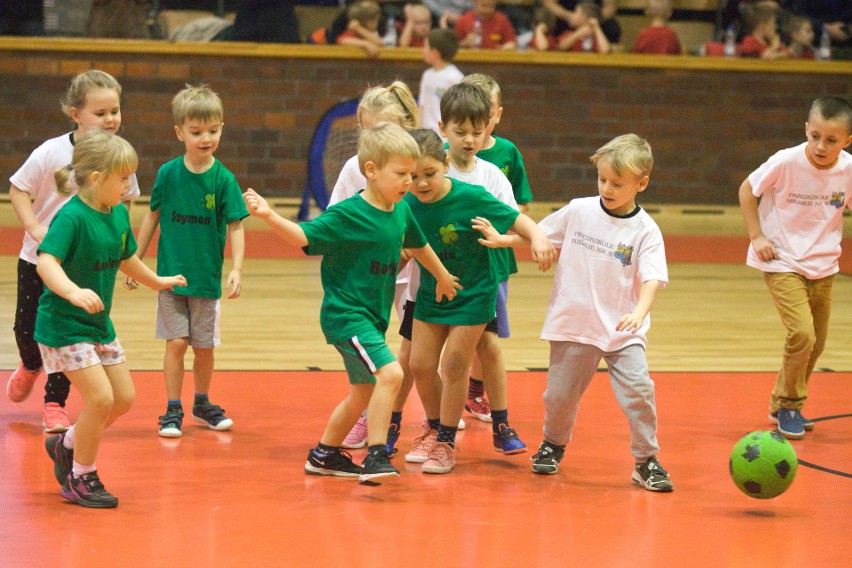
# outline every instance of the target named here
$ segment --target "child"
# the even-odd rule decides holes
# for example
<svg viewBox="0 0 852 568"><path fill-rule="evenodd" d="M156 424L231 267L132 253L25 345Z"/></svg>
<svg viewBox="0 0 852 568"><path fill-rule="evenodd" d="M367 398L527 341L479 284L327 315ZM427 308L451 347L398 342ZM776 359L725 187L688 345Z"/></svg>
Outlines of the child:
<svg viewBox="0 0 852 568"><path fill-rule="evenodd" d="M445 177L449 162L441 140L433 130L420 129L412 132L422 152L415 174L413 191L405 199L433 248L451 271L464 275L460 281L461 289L452 304L440 304L432 299L436 282L429 274L422 273L415 304L406 306L405 319L401 328L407 330L412 343L410 366L427 416L426 433L422 441L427 448L421 467L424 473L448 473L455 466L455 435L465 402L468 371L475 351L487 324L496 318L498 275L495 256L477 242L479 234L471 228L471 220L478 215L494 215L500 232L512 229L531 239L533 256L545 271L555 259L555 251L533 221L510 206L501 202L482 188ZM506 454L518 453L517 435L505 421L500 429L494 431L494 448ZM417 462L411 453L405 460Z"/></svg>
<svg viewBox="0 0 852 568"><path fill-rule="evenodd" d="M133 255L136 248L127 209L120 204L138 164L137 155L129 143L116 135L96 129L77 139L71 164L55 172L55 183L60 192L70 192L69 175L74 172L79 191L57 214L39 247L38 272L47 287L40 300L34 334L47 372L64 372L80 392L85 405L76 423L67 432L46 438L46 449L54 464L54 475L62 487L60 496L84 507L115 508L119 501L105 489L99 478L95 461L103 431L131 407L135 394L126 358L109 317L116 274L119 270L157 291L187 284L183 276L159 277Z"/></svg>
<svg viewBox="0 0 852 568"><path fill-rule="evenodd" d="M423 60L430 67L424 71L421 79L418 99L422 126L437 131L440 118L440 100L444 92L451 86L460 82L464 77L463 73L455 66L453 62L459 48L459 39L452 30L442 29L434 29L429 32L423 52Z"/></svg>
<svg viewBox="0 0 852 568"><path fill-rule="evenodd" d="M561 34L558 38L558 49L564 51L587 52L606 54L611 51L611 45L599 24L600 9L596 4L589 2L583 2L577 5L575 13L577 25L576 29L570 29Z"/></svg>
<svg viewBox="0 0 852 568"><path fill-rule="evenodd" d="M777 29L777 13L775 9L765 6L757 5L753 6L747 5L744 10L744 20L749 33L744 37L738 47L737 54L743 57L759 58L769 61L788 58L789 54L781 42Z"/></svg>
<svg viewBox="0 0 852 568"><path fill-rule="evenodd" d="M640 31L636 39L633 49L633 53L668 55L679 55L683 52L676 32L667 25L672 13L671 0L649 0L648 6L645 12L647 16L651 18L651 24Z"/></svg>
<svg viewBox="0 0 852 568"><path fill-rule="evenodd" d="M190 284L179 291L161 291L158 298L156 338L166 340L164 375L167 399L166 413L159 418L159 436L171 438L182 436L183 410L181 400L184 371L184 357L188 346L192 347L194 355L193 372L195 391L192 413L195 421L217 431L230 429L233 423L221 407L210 402L209 395L214 365L214 347L219 345L219 321L221 282L226 234L230 236L233 265L227 279L230 300L239 297L241 290L241 272L244 255L244 234L241 220L248 215L235 177L214 155L219 145L223 127L223 106L220 97L206 86L187 87L174 96L172 108L176 137L185 144L186 154L164 164L159 170L151 193L150 209L139 228L137 257L142 258L159 224L160 228L157 255L157 274L167 274L178 269L188 275Z"/></svg>
<svg viewBox="0 0 852 568"><path fill-rule="evenodd" d="M70 184L67 192L58 191L54 179L54 172L70 163L75 145L79 138L90 131L103 130L113 133L119 132L122 120L120 105L121 87L114 77L100 70L89 70L74 77L61 101L62 110L75 124L75 129L70 133L48 140L38 147L11 178L10 201L25 231L18 263L18 293L14 329L21 362L7 384L7 397L14 402L22 402L30 395L34 384L42 372L42 361L38 346L33 337L38 303L43 291L43 283L36 270L38 260L36 250L43 238L54 215L77 191L76 185ZM65 407L71 384L60 370L47 376L43 410L43 429L49 433L65 431L71 426ZM135 172L122 199L128 205L140 194Z"/></svg>
<svg viewBox="0 0 852 568"><path fill-rule="evenodd" d="M496 9L497 0L473 0L473 9L461 15L455 23L455 31L460 40L460 47L467 48L513 50L517 48L517 36L514 28L508 17Z"/></svg>
<svg viewBox="0 0 852 568"><path fill-rule="evenodd" d="M343 358L350 383L350 393L334 410L318 445L309 452L305 468L306 474L358 477L361 483L373 484L377 478L398 477L399 473L389 462L386 445L392 405L403 378L403 371L386 344L385 337L394 291L394 282L402 248L406 248L436 279L436 301L456 296L457 279L449 274L431 248L402 198L409 189L420 152L414 140L398 125L382 123L361 133L358 149L359 163L368 183L364 191L331 207L316 220L298 225L281 217L252 189L243 195L251 213L264 221L280 236L293 245L305 247L307 254L323 254L321 272L324 295L320 323L327 342L335 346ZM341 444L365 407L368 411L368 453L361 468L354 464L349 454L341 450Z"/></svg>
<svg viewBox="0 0 852 568"><path fill-rule="evenodd" d="M805 125L806 143L777 152L747 177L739 189L739 201L751 242L748 252L747 264L764 272L765 281L787 332L782 364L770 397L769 416L781 435L791 439L803 439L806 430L813 430L813 422L802 415L809 379L827 338L833 279L838 270L844 209L852 206L852 157L842 150L852 144L852 104L842 97L820 97L813 102Z"/></svg>
<svg viewBox="0 0 852 568"><path fill-rule="evenodd" d="M404 8L405 22L398 43L399 47L424 47L429 33L432 28L432 18L430 10L423 4L418 3L416 4L406 4Z"/></svg>
<svg viewBox="0 0 852 568"><path fill-rule="evenodd" d="M541 51L554 51L558 50L558 43L554 33L556 26L556 17L552 12L543 7L539 7L534 11L533 22L533 38L530 44L530 49Z"/></svg>
<svg viewBox="0 0 852 568"><path fill-rule="evenodd" d="M349 19L346 31L337 37L336 44L341 45L350 45L360 47L366 51L370 57L378 55L381 44L381 38L378 33L381 10L380 6L374 0L362 0L353 4L348 8L347 15Z"/></svg>
<svg viewBox="0 0 852 568"><path fill-rule="evenodd" d="M581 396L594 376L601 357L606 361L615 395L630 424L632 454L637 462L631 476L634 483L650 491L669 492L674 489L669 475L658 462L657 421L653 383L648 374L645 351L650 320L649 314L658 290L666 285L668 279L663 240L659 228L645 211L636 204L636 195L647 187L653 162L650 145L635 134L618 136L599 149L590 159L597 165L599 197L576 198L566 206L542 220L539 225L554 245L561 250L541 338L550 341L550 362L544 399L545 407L544 439L533 459L533 472L541 474L555 474L572 435ZM518 235L500 236L490 229L486 219L476 224L486 237L489 246L519 244L523 241Z"/></svg>
<svg viewBox="0 0 852 568"><path fill-rule="evenodd" d="M789 41L787 47L789 53L792 58L807 59L815 59L814 55L813 42L815 34L811 20L804 17L792 16L785 22L784 29Z"/></svg>

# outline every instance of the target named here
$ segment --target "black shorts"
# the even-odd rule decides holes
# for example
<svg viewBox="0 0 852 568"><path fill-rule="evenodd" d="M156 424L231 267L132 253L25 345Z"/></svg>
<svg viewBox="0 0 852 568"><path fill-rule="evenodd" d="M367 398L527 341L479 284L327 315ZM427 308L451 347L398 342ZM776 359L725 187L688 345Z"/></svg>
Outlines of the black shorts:
<svg viewBox="0 0 852 568"><path fill-rule="evenodd" d="M415 302L407 300L403 308L404 315L399 330L399 335L411 342L414 317L414 312ZM494 333L498 333L498 318L496 317L486 324L485 331Z"/></svg>

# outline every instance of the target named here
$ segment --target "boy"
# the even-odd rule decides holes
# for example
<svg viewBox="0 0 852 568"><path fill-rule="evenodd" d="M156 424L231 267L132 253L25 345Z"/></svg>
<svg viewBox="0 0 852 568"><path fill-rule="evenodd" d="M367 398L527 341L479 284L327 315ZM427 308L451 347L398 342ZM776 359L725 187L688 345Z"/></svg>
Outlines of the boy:
<svg viewBox="0 0 852 568"><path fill-rule="evenodd" d="M594 376L601 357L606 361L615 395L630 424L632 453L636 462L632 475L633 483L651 491L670 492L674 489L669 475L658 462L657 421L653 383L648 373L645 351L650 320L649 314L658 290L666 285L668 278L662 234L652 219L636 202L636 195L647 187L653 160L650 144L633 133L617 137L599 149L591 158L598 171L598 197L578 198L541 221L539 226L557 248L562 248L541 338L550 341L550 362L544 399L545 407L544 439L533 459L532 471L539 474L555 474L571 439L581 396ZM476 225L487 238L487 246L513 246L524 242L518 235L498 236L485 219Z"/></svg>
<svg viewBox="0 0 852 568"><path fill-rule="evenodd" d="M209 395L214 364L213 348L219 345L219 322L221 283L226 235L230 236L233 266L226 280L230 299L238 298L241 292L241 272L244 255L244 235L242 221L248 215L235 176L214 156L222 135L224 111L221 98L205 85L182 89L173 99L172 108L176 137L185 144L186 153L164 164L159 170L152 190L150 207L139 229L137 256L142 258L159 224L160 228L157 255L157 275L181 273L187 277L188 286L173 291L163 290L158 295L156 338L166 340L164 375L167 398L167 412L158 419L160 437L174 438L182 436L183 410L181 400L186 349L191 346L194 354L193 371L195 393L192 411L193 419L213 430L228 430L234 424L221 407L210 402ZM127 287L135 289L135 282L128 278Z"/></svg>
<svg viewBox="0 0 852 568"><path fill-rule="evenodd" d="M339 45L348 45L360 47L366 51L367 55L373 57L378 55L381 44L381 38L377 32L381 15L381 9L378 3L372 0L362 0L351 5L347 11L348 22L346 31L341 34L336 38L335 43Z"/></svg>
<svg viewBox="0 0 852 568"><path fill-rule="evenodd" d="M747 5L744 10L744 19L746 27L749 31L738 47L738 54L743 57L761 58L768 61L790 57L789 53L781 42L777 29L777 12L773 7L758 5Z"/></svg>
<svg viewBox="0 0 852 568"><path fill-rule="evenodd" d="M807 395L808 381L827 338L833 279L838 270L843 212L852 199L852 157L842 150L852 144L852 104L842 97L822 97L813 101L805 126L806 142L778 152L748 176L739 189L739 201L751 243L748 250L747 265L763 271L765 281L787 332L782 363L770 398L769 419L776 424L779 433L788 439L801 439L814 424L801 414Z"/></svg>
<svg viewBox="0 0 852 568"><path fill-rule="evenodd" d="M517 48L517 36L514 28L508 17L496 9L497 0L473 0L473 9L461 15L455 23L455 31L460 41L461 48L469 48L513 50Z"/></svg>
<svg viewBox="0 0 852 568"><path fill-rule="evenodd" d="M645 12L651 20L651 24L640 31L633 46L633 53L668 55L680 55L682 51L679 39L676 32L667 24L672 14L671 0L649 0L648 6Z"/></svg>
<svg viewBox="0 0 852 568"><path fill-rule="evenodd" d="M813 46L813 42L815 35L812 23L810 19L798 16L793 16L788 18L784 25L785 34L788 38L788 43L787 48L792 58L809 59L814 59L815 57Z"/></svg>
<svg viewBox="0 0 852 568"><path fill-rule="evenodd" d="M582 2L577 5L575 13L576 28L565 31L557 38L559 50L581 52L589 52L605 54L611 52L611 45L600 24L600 6L591 2Z"/></svg>
<svg viewBox="0 0 852 568"><path fill-rule="evenodd" d="M445 91L450 87L462 81L464 74L452 63L459 48L459 39L452 30L442 29L434 29L429 32L423 51L423 61L431 67L424 71L421 79L418 99L420 110L422 127L431 129L438 132L438 125L440 121L440 100Z"/></svg>
<svg viewBox="0 0 852 568"><path fill-rule="evenodd" d="M424 47L430 30L432 29L432 16L430 10L423 4L406 4L404 10L405 22L399 38L399 47Z"/></svg>
<svg viewBox="0 0 852 568"><path fill-rule="evenodd" d="M420 153L418 146L405 130L391 123L381 123L362 132L358 147L359 166L367 181L367 189L329 208L314 221L298 225L275 214L261 196L249 188L244 197L250 212L265 222L282 238L292 244L303 247L308 254L322 254L321 276L324 294L320 323L327 342L334 345L343 358L350 384L350 394L335 409L317 446L309 451L305 468L306 474L357 477L363 484L374 484L377 478L398 477L399 473L390 463L386 447L388 427L394 400L403 378L402 369L385 342L401 249L405 249L436 278L436 302L455 297L456 278L449 274L433 251L402 198L408 192ZM341 444L366 406L368 410L368 454L361 468L353 463L349 454L341 450Z"/></svg>

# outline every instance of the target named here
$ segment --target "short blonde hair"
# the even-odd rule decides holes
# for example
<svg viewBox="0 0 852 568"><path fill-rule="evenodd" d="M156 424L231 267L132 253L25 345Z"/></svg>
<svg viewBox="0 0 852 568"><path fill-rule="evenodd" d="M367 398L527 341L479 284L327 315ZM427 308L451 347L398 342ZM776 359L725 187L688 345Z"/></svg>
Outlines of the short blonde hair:
<svg viewBox="0 0 852 568"><path fill-rule="evenodd" d="M670 16L672 12L672 4L671 0L649 0L648 5L645 11L646 16L653 17L665 18Z"/></svg>
<svg viewBox="0 0 852 568"><path fill-rule="evenodd" d="M224 111L222 102L218 94L213 91L205 84L195 87L187 84L184 89L178 92L172 100L172 112L175 125L180 127L187 120L197 119L202 120L212 120L223 122Z"/></svg>
<svg viewBox="0 0 852 568"><path fill-rule="evenodd" d="M347 11L347 15L349 19L357 21L362 25L366 25L370 22L379 18L381 14L381 8L378 3L372 0L363 0L355 3L350 6Z"/></svg>
<svg viewBox="0 0 852 568"><path fill-rule="evenodd" d="M398 125L388 122L382 122L361 132L358 145L358 162L361 173L365 175L365 164L369 161L373 162L379 167L383 167L390 159L400 156L419 160L421 153L418 145L409 133Z"/></svg>
<svg viewBox="0 0 852 568"><path fill-rule="evenodd" d="M648 141L632 133L618 136L597 150L589 159L596 164L601 160L607 160L619 177L626 170L638 176L649 176L653 166L653 157L651 147Z"/></svg>
<svg viewBox="0 0 852 568"><path fill-rule="evenodd" d="M377 86L369 88L364 92L359 102L358 111L367 111L387 121L395 122L407 130L418 128L420 124L420 117L417 102L407 85L401 81L394 81L390 86Z"/></svg>
<svg viewBox="0 0 852 568"><path fill-rule="evenodd" d="M98 171L102 174L124 173L136 171L138 164L138 157L132 145L124 139L107 131L101 130L95 130L87 133L79 138L75 144L71 164L56 171L54 177L57 189L62 194L69 194L72 190L70 183L70 175L72 170L80 192L87 188L87 183L93 173Z"/></svg>
<svg viewBox="0 0 852 568"><path fill-rule="evenodd" d="M502 95L500 87L496 80L489 75L478 73L473 73L464 77L462 82L480 87L489 97L489 98L494 97L497 101L498 106L502 105Z"/></svg>

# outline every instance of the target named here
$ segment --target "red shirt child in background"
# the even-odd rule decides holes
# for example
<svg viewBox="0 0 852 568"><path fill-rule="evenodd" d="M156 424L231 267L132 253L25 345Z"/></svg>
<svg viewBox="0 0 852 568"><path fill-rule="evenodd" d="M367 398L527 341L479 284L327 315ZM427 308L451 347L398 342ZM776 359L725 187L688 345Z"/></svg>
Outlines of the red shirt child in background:
<svg viewBox="0 0 852 568"><path fill-rule="evenodd" d="M789 51L781 44L780 37L777 31L777 13L775 9L757 4L746 6L744 13L744 21L750 33L744 37L738 48L738 55L742 57L758 57L765 60L775 60L789 57Z"/></svg>
<svg viewBox="0 0 852 568"><path fill-rule="evenodd" d="M667 25L672 13L671 0L650 0L645 12L651 19L651 24L639 32L633 48L633 53L668 55L679 55L683 52L676 32Z"/></svg>
<svg viewBox="0 0 852 568"><path fill-rule="evenodd" d="M578 28L564 32L558 37L558 48L564 51L589 52L605 54L611 52L611 44L603 32L599 23L600 9L598 5L590 2L581 2L576 8Z"/></svg>
<svg viewBox="0 0 852 568"><path fill-rule="evenodd" d="M405 22L401 30L398 43L399 47L423 47L427 37L432 28L432 16L430 10L423 4L406 4L404 10Z"/></svg>
<svg viewBox="0 0 852 568"><path fill-rule="evenodd" d="M814 59L813 41L815 34L811 20L805 17L791 16L787 21L784 28L785 34L788 38L788 44L787 48L791 57L805 59Z"/></svg>
<svg viewBox="0 0 852 568"><path fill-rule="evenodd" d="M460 40L460 47L466 48L497 49L517 49L516 33L510 21L506 15L496 10L496 0L474 0L474 9L461 15L456 22L455 30ZM480 22L481 31L479 39L474 31L476 20Z"/></svg>
<svg viewBox="0 0 852 568"><path fill-rule="evenodd" d="M554 51L558 50L558 42L554 34L556 26L556 16L545 8L541 7L534 10L533 21L533 29L534 35L529 45L529 49L543 51Z"/></svg>

